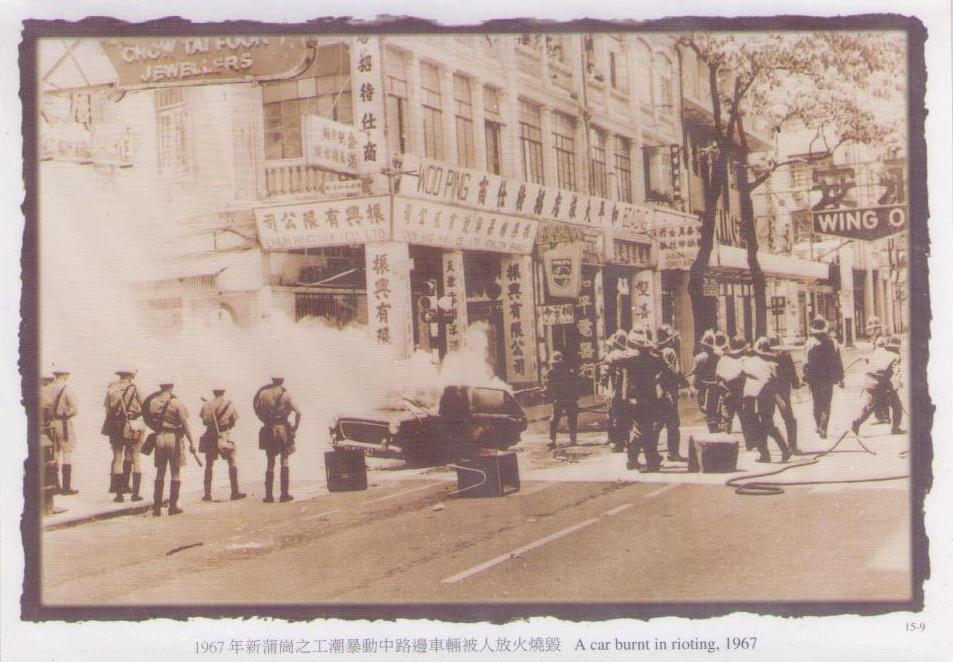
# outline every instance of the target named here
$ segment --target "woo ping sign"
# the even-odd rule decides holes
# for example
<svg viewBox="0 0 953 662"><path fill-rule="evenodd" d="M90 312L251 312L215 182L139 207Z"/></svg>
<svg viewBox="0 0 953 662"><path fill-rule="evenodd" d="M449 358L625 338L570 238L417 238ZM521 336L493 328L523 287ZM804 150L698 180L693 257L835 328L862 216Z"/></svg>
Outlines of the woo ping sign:
<svg viewBox="0 0 953 662"><path fill-rule="evenodd" d="M882 238L906 230L908 225L908 210L906 206L884 206L881 207L821 210L813 212L813 228L815 233L832 235L857 239L870 240Z"/></svg>

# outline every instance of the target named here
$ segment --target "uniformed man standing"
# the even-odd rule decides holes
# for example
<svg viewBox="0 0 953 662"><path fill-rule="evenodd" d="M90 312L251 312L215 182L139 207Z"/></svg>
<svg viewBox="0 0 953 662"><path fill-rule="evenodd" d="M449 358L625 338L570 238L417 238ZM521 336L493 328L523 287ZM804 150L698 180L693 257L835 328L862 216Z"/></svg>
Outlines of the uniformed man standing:
<svg viewBox="0 0 953 662"><path fill-rule="evenodd" d="M626 357L626 332L619 328L611 336L608 343L609 350L604 358L602 375L603 385L609 401L607 426L608 440L612 447L612 452L620 453L624 452L631 427L631 422L628 417L628 413L624 404L622 359Z"/></svg>
<svg viewBox="0 0 953 662"><path fill-rule="evenodd" d="M65 495L74 495L79 492L71 487L72 471L71 457L77 442L73 419L79 413L75 397L67 383L70 373L63 370L53 371L54 381L51 385L52 389L53 407L52 411L54 451L55 465L62 468L62 485L57 474L57 493Z"/></svg>
<svg viewBox="0 0 953 662"><path fill-rule="evenodd" d="M745 379L743 368L743 357L748 345L742 336L733 336L723 350L723 356L719 359L716 369L716 375L724 391L724 396L722 400L722 418L720 426L721 431L731 433L736 413L741 422L747 450L753 448L753 438L749 432L745 430L746 418L742 414L743 394Z"/></svg>
<svg viewBox="0 0 953 662"><path fill-rule="evenodd" d="M213 463L220 456L224 458L228 464L231 489L231 500L245 499L246 495L238 490L238 472L236 460L237 449L235 443L231 438L231 432L238 419L238 414L231 402L225 399L225 389L217 388L213 391L213 399L204 403L201 409L200 416L206 428L200 439L199 451L205 454L206 460L204 478L204 501L211 501L211 488L213 476Z"/></svg>
<svg viewBox="0 0 953 662"><path fill-rule="evenodd" d="M274 377L271 384L264 386L256 393L253 403L254 410L263 424L259 436L259 447L266 451L267 463L265 478L265 493L264 502L273 504L274 468L276 457L280 457L281 466L280 485L280 502L287 502L293 500L293 496L289 494L290 475L289 458L295 451L295 435L300 424L301 414L284 385L284 378ZM289 423L288 418L292 412L295 416L294 424Z"/></svg>
<svg viewBox="0 0 953 662"><path fill-rule="evenodd" d="M659 415L659 435L663 427L667 432L667 459L672 462L683 462L688 460L680 454L680 417L678 409L680 388L687 387L688 383L681 370L676 343L678 334L670 325L664 324L658 328L656 336L657 340L657 347L668 369L660 374L660 381L661 393Z"/></svg>
<svg viewBox="0 0 953 662"><path fill-rule="evenodd" d="M866 326L867 336L874 350L885 345L886 340L883 335L882 325L880 320L877 316L873 316L868 319ZM890 422L890 417L889 408L886 402L881 400L875 408L874 413L876 424L885 424Z"/></svg>
<svg viewBox="0 0 953 662"><path fill-rule="evenodd" d="M154 430L155 464L157 470L154 492L153 515L160 516L164 490L165 473L168 465L171 475L168 515L175 515L184 512L178 505L181 483L180 472L186 461L185 449L183 437L188 440L190 452L195 453L194 439L188 423L188 412L185 406L173 393L173 382L165 382L160 385L160 391L149 396L143 404L143 415L150 427Z"/></svg>
<svg viewBox="0 0 953 662"><path fill-rule="evenodd" d="M770 352L762 354L766 359L776 364L777 379L775 383L775 400L776 406L785 424L787 443L792 454L799 455L803 453L798 449L797 439L797 421L793 411L791 400L791 392L802 387L791 353L782 348L780 338L776 335L772 335L768 340Z"/></svg>
<svg viewBox="0 0 953 662"><path fill-rule="evenodd" d="M51 374L41 376L41 386L39 392L40 433L39 437L41 450L40 459L40 480L42 499L42 514L46 516L61 513L65 510L54 508L54 496L56 492L56 476L57 472L54 456L54 428L53 410L54 396L53 391L55 378Z"/></svg>
<svg viewBox="0 0 953 662"><path fill-rule="evenodd" d="M826 439L830 415L834 383L843 387L844 371L839 349L836 342L829 336L829 328L826 320L820 316L812 321L810 331L812 337L805 343L804 382L808 384L813 398L813 412L818 436L822 439Z"/></svg>
<svg viewBox="0 0 953 662"><path fill-rule="evenodd" d="M761 337L755 343L750 353L744 357L743 363L745 375L744 394L744 408L749 421L749 429L754 438L754 444L759 453L758 462L771 462L766 440L769 436L775 440L781 452L781 462L787 462L790 457L790 451L781 433L773 421L776 405L775 398L777 390L778 377L777 366L767 338Z"/></svg>
<svg viewBox="0 0 953 662"><path fill-rule="evenodd" d="M891 434L902 434L906 431L901 428L902 406L898 393L900 385L900 356L901 340L899 336L892 336L885 346L875 349L868 362L862 399L862 409L859 415L852 423L851 428L855 434L859 434L860 427L877 407L883 405L892 413L892 425Z"/></svg>
<svg viewBox="0 0 953 662"><path fill-rule="evenodd" d="M142 403L136 386L133 381L135 372L131 370L121 370L116 372L120 379L108 387L104 402L105 418L101 433L108 437L112 451L111 484L110 491L116 494L114 501L120 503L124 502L124 493L129 490L130 472L132 478L131 501L140 501L141 478L140 453L142 445L142 430L134 427L131 422L139 418L142 412Z"/></svg>
<svg viewBox="0 0 953 662"><path fill-rule="evenodd" d="M628 356L620 362L624 372L624 385L625 402L632 424L632 435L628 445L627 470L639 468L638 458L641 450L645 457L646 465L640 471L647 472L658 472L662 461L657 448L658 431L659 387L660 376L670 370L649 340L647 330L639 324L631 330L627 338Z"/></svg>
<svg viewBox="0 0 953 662"><path fill-rule="evenodd" d="M721 356L716 335L714 330L706 330L700 341L700 352L694 357L694 385L698 406L705 419L709 432L715 433L720 431L722 423L722 402L725 392L716 374L717 365ZM725 340L723 336L719 340Z"/></svg>
<svg viewBox="0 0 953 662"><path fill-rule="evenodd" d="M570 445L575 446L577 441L578 402L579 392L579 378L573 367L566 362L561 352L554 352L551 358L550 368L545 378L544 395L552 404L552 413L550 423L550 441L548 445L548 449L555 449L558 429L562 418L566 417L569 429Z"/></svg>

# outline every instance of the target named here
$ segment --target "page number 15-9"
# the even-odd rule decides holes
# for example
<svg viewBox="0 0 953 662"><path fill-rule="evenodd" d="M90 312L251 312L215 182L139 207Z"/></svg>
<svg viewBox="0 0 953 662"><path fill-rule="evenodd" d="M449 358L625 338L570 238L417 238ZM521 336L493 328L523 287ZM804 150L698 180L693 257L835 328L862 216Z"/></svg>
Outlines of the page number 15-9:
<svg viewBox="0 0 953 662"><path fill-rule="evenodd" d="M926 627L925 622L905 622L905 631L910 632L921 632L925 631Z"/></svg>

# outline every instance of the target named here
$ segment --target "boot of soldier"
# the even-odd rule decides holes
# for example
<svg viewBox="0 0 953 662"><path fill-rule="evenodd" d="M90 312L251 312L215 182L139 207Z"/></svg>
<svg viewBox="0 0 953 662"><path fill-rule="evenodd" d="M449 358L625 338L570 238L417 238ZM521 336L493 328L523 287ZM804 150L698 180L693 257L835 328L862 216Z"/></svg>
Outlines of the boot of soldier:
<svg viewBox="0 0 953 662"><path fill-rule="evenodd" d="M207 502L212 500L211 491L212 480L213 478L211 461L205 466L204 481L204 493L202 500Z"/></svg>
<svg viewBox="0 0 953 662"><path fill-rule="evenodd" d="M179 480L172 480L170 484L170 498L168 512L169 515L176 515L185 511L178 507L178 502L181 483Z"/></svg>
<svg viewBox="0 0 953 662"><path fill-rule="evenodd" d="M274 501L273 493L274 479L274 470L266 470L265 477L265 496L263 500L266 503L273 503Z"/></svg>
<svg viewBox="0 0 953 662"><path fill-rule="evenodd" d="M142 475L141 472L134 472L130 475L132 476L132 490L131 501L136 502L144 500L140 493Z"/></svg>
<svg viewBox="0 0 953 662"><path fill-rule="evenodd" d="M154 500L152 513L154 517L158 517L161 515L161 511L164 488L164 479L160 478L155 479L154 494Z"/></svg>
<svg viewBox="0 0 953 662"><path fill-rule="evenodd" d="M60 471L58 463L57 465L54 465L54 475L55 485L54 494L62 494L62 486L60 480Z"/></svg>
<svg viewBox="0 0 953 662"><path fill-rule="evenodd" d="M124 483L122 474L114 474L114 481L116 484L116 495L113 500L114 502L119 503L124 503Z"/></svg>
<svg viewBox="0 0 953 662"><path fill-rule="evenodd" d="M61 490L61 494L68 495L73 495L78 494L78 490L72 489L71 484L72 467L71 464L64 464L62 468L63 478L63 489Z"/></svg>
<svg viewBox="0 0 953 662"><path fill-rule="evenodd" d="M281 467L280 480L280 484L281 492L279 502L287 502L291 501L295 498L289 494L290 474L290 467Z"/></svg>
<svg viewBox="0 0 953 662"><path fill-rule="evenodd" d="M132 462L129 460L124 460L122 467L122 488L125 493L130 493L130 478L132 466Z"/></svg>
<svg viewBox="0 0 953 662"><path fill-rule="evenodd" d="M231 487L231 500L239 500L244 498L248 495L239 491L238 484L238 472L237 467L233 466L229 468L229 476Z"/></svg>

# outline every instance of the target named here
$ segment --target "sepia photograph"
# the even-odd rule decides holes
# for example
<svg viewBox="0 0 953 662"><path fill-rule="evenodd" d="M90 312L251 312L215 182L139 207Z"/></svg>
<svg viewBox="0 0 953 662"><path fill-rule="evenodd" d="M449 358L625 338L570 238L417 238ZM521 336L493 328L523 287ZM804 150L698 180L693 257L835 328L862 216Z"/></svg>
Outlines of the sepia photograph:
<svg viewBox="0 0 953 662"><path fill-rule="evenodd" d="M926 380L930 301L928 290L923 25L898 15L850 19L545 23L523 20L465 29L403 21L298 24L80 21L28 21L20 51L26 185L21 366L30 442L23 480L24 615L36 619L113 619L215 615L481 620L552 614L581 619L758 612L794 616L920 610L929 560L922 505L930 480L932 408ZM408 653L475 653L476 638L407 640ZM355 639L327 639L328 652L400 653ZM723 637L718 645L684 641L685 650L748 648ZM544 654L551 641L528 637L521 651Z"/></svg>

